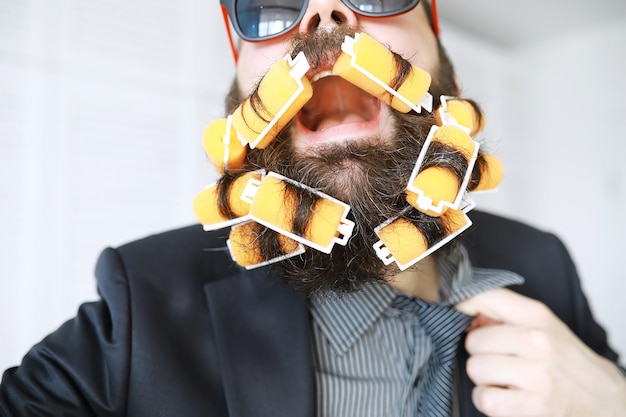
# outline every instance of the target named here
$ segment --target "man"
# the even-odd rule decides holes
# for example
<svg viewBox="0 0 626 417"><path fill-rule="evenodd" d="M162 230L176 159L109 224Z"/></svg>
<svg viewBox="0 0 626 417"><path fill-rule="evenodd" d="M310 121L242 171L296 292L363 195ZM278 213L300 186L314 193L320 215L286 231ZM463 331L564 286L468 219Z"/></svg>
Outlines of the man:
<svg viewBox="0 0 626 417"><path fill-rule="evenodd" d="M225 249L226 232L205 233L197 226L156 236L103 252L96 271L102 301L82 306L77 316L31 350L21 366L5 372L0 390L0 415L194 416L439 415L481 416L621 416L626 414L626 383L601 328L593 321L570 258L557 238L519 224L485 214L470 212L475 227L463 236L462 244L438 252L401 273L372 258L369 242L372 229L398 211L400 183L434 119L426 114L401 115L331 75L317 78L312 99L267 150L250 150L244 168L262 167L321 190L350 204L357 231L348 244L325 255L312 250L270 268L246 271L234 264ZM238 48L237 77L229 107L254 94L262 74L284 54L304 51L312 66L311 78L326 71L336 58L337 41L356 31L368 34L417 67L433 74L432 95L458 95L453 75L429 21L429 10L423 1L394 5L386 17L362 15L355 5L333 0L312 0L302 5L268 5L267 26L280 28L259 41L259 32L243 26L246 2L229 4L231 21L244 38ZM438 234L435 221L416 213L410 220L420 224L429 236ZM463 313L476 316L463 343L458 341L470 320ZM278 17L296 8L296 18L283 21ZM261 244L271 245L268 232L259 237ZM238 172L225 174L223 184ZM442 161L453 166L455 157ZM520 294L498 287L509 286Z"/></svg>

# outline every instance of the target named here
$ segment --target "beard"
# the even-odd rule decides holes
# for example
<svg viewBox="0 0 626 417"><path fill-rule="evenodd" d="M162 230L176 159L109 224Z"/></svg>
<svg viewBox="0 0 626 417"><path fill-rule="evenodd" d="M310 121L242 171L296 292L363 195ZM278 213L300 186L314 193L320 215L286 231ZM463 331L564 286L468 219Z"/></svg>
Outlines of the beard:
<svg viewBox="0 0 626 417"><path fill-rule="evenodd" d="M390 109L393 128L390 137L375 136L322 145L307 151L299 151L294 148L291 136L291 125L287 126L266 149L251 149L242 170L226 173L218 183L225 202L229 184L244 173L261 168L272 171L345 202L351 209L348 218L356 223L353 233L345 246L335 245L329 255L310 248L300 255L272 264L271 268L281 279L308 295L327 292L352 292L371 281L386 282L398 272L395 266L386 266L377 256L373 247L378 240L374 229L387 220L399 217L409 220L424 234L429 246L445 237L448 231L440 218L428 216L409 206L406 200L405 190L416 161L435 119L432 114L412 112L405 114ZM340 52L340 47L346 35L353 36L356 30L341 27L331 32L322 31L296 37L292 43L292 56L303 50L312 68L324 68L335 61ZM422 167L438 166L452 169L460 182L467 168L467 161L459 152L444 145L432 142ZM318 197L307 190L287 184L288 191L299 202L294 221L294 232L302 232L310 220ZM455 95L457 91L451 64L443 52L438 72L434 75L431 90L437 107L440 95ZM256 241L264 258L271 259L283 254L277 232L258 224ZM399 76L391 83L400 86L411 65L399 55L393 54ZM251 95L251 103L259 103L256 90Z"/></svg>

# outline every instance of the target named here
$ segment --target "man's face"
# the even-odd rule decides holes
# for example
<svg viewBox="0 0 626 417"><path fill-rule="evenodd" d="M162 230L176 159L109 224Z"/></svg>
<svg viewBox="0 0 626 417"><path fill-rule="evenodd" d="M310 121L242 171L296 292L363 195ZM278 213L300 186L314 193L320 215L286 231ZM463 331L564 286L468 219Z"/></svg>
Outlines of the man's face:
<svg viewBox="0 0 626 417"><path fill-rule="evenodd" d="M401 216L421 229L430 245L444 237L445 229L439 220L415 210L404 212L407 206L405 188L426 137L436 119L427 111L400 113L340 77L328 74L338 55L345 36L354 36L355 32L365 32L392 50L395 60L404 60L431 73L433 80L430 90L436 101L440 95L456 95L457 91L451 66L440 50L423 5L402 15L383 18L367 18L356 14L338 0L310 0L305 16L294 31L278 39L261 42L241 42L236 83L239 91L232 90L227 102L229 106L252 94L257 94L256 86L272 64L286 55L303 52L312 67L307 75L312 82L314 96L266 149L251 149L241 172L262 168L272 171L332 196L351 206L349 217L355 222L355 231L346 246L336 245L329 255L309 248L303 255L274 264L286 281L309 293L328 290L340 291L357 289L365 282L390 279L398 270L392 266L385 266L376 256L373 245L378 239L373 228L388 220ZM456 152L431 146L424 162L426 167L434 165L448 167L454 172L462 172L466 161ZM275 233L266 229L257 233L256 241L268 260L281 254ZM298 195L299 207L294 224L307 225L314 210L314 203L303 195ZM224 178L222 192L224 196L231 177Z"/></svg>
<svg viewBox="0 0 626 417"><path fill-rule="evenodd" d="M373 18L358 15L338 0L310 0L305 16L291 34L267 41L241 43L237 68L237 81L239 90L244 97L248 96L272 64L286 55L291 49L290 41L294 33L305 34L324 30L328 31L340 25L348 25L371 36L418 67L432 73L439 65L437 42L422 4L408 12L398 16ZM392 129L389 108L339 77L327 77L313 83L314 97L298 118L291 131L294 148L305 153L307 149L315 148L324 144L341 142L347 139L355 140L376 135L385 137L390 135ZM312 68L312 74L331 68ZM335 103L329 108L328 103Z"/></svg>

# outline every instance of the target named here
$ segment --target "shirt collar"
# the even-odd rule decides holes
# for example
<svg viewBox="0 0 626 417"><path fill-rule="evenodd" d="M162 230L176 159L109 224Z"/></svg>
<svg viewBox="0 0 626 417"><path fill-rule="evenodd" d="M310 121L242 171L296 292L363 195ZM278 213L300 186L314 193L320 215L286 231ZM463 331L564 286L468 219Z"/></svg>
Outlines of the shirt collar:
<svg viewBox="0 0 626 417"><path fill-rule="evenodd" d="M406 296L399 291L388 285L378 282L373 282L364 285L360 290L353 293L337 294L328 294L311 297L311 313L314 321L320 328L325 337L333 347L340 355L346 353L375 323L391 305L398 296ZM481 269L472 267L466 250L460 245L450 251L449 255L440 257L439 263L441 305L452 306L460 301L487 290L522 283L524 279L513 272L498 270Z"/></svg>
<svg viewBox="0 0 626 417"><path fill-rule="evenodd" d="M485 291L493 289L522 284L524 280L521 276L513 272L505 270L478 268L472 266L467 252L464 247L459 245L448 256L440 257L438 262L440 277L440 303L447 306L453 306L459 302Z"/></svg>
<svg viewBox="0 0 626 417"><path fill-rule="evenodd" d="M363 334L380 318L382 314L391 304L397 294L393 288L385 284L374 282L365 284L358 292L342 294L331 294L313 297L311 301L311 311L314 322L318 325L328 341L339 354L345 354Z"/></svg>

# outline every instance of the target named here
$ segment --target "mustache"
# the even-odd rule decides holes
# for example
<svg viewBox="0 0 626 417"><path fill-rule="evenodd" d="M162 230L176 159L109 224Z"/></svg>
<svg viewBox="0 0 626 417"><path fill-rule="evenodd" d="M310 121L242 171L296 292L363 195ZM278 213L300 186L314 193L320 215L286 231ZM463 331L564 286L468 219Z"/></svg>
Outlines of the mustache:
<svg viewBox="0 0 626 417"><path fill-rule="evenodd" d="M346 36L353 36L359 31L349 26L340 26L329 31L323 30L318 30L314 32L304 33L297 33L291 40L291 44L289 48L289 53L293 59L299 52L303 52L312 68L316 69L331 66L333 65L341 53L341 46Z"/></svg>
<svg viewBox="0 0 626 417"><path fill-rule="evenodd" d="M288 52L293 60L299 52L303 52L310 66L306 76L310 81L316 73L325 70L330 70L333 66L342 52L341 47L347 35L354 38L357 33L364 32L360 27L342 25L329 30L319 30L308 33L295 33L289 42ZM458 91L454 78L454 71L445 53L440 46L440 64L437 70L437 75L442 77L433 77L432 93L435 101L435 108L439 105L439 95L446 95L456 96ZM226 114L231 114L246 98L250 99L251 105L257 116L266 121L266 110L258 93L261 77L257 82L249 96L245 97L240 89L236 77L232 83L224 102ZM388 48L392 55L396 76L391 81L389 86L396 90L401 86L410 72L412 64L400 54ZM443 78L444 83L438 78Z"/></svg>
<svg viewBox="0 0 626 417"><path fill-rule="evenodd" d="M354 38L359 31L356 27L342 25L329 30L319 30L309 33L298 33L293 36L289 49L289 54L293 60L299 52L304 54L310 67L305 76L310 80L319 72L331 70L342 52L341 48L346 37ZM397 91L410 74L412 65L409 61L390 49L395 76L391 80L388 86ZM260 85L263 77L256 84L249 97L249 103L252 110L259 119L269 123L271 119L270 113L260 97ZM240 96L239 102L243 101ZM346 79L349 83L351 79Z"/></svg>
<svg viewBox="0 0 626 417"><path fill-rule="evenodd" d="M346 36L354 37L359 31L357 28L342 25L329 31L323 30L319 30L307 33L296 33L290 42L289 53L292 59L300 52L304 53L311 67L311 71L330 68L332 67L341 53L341 46Z"/></svg>

